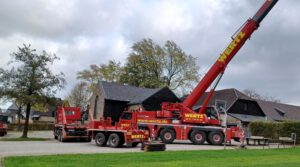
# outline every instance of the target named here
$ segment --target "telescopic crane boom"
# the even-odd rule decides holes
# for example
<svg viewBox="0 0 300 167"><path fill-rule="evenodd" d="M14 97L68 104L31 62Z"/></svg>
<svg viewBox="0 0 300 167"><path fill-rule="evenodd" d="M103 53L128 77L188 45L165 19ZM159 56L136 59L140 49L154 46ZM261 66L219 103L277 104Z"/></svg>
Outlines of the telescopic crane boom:
<svg viewBox="0 0 300 167"><path fill-rule="evenodd" d="M256 14L243 25L240 30L235 36L232 41L229 45L223 52L215 63L210 69L199 83L197 86L191 93L183 102L182 104L186 107L191 109L195 104L202 96L208 88L220 74L223 74L227 65L240 49L244 44L250 37L254 31L258 28L261 22L273 7L278 1L279 0L266 0L262 7L258 10ZM202 105L206 107L206 104ZM210 100L206 100L207 102ZM206 110L201 110L204 111Z"/></svg>

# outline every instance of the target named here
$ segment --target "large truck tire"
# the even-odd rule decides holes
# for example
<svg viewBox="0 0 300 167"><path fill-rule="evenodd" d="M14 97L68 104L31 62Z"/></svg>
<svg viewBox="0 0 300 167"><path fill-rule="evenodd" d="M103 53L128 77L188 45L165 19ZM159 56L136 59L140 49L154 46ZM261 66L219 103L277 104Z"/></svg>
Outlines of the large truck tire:
<svg viewBox="0 0 300 167"><path fill-rule="evenodd" d="M112 135L111 133L108 140L110 147L116 148L121 146L122 142L121 136L120 135L116 133L112 133Z"/></svg>
<svg viewBox="0 0 300 167"><path fill-rule="evenodd" d="M140 143L138 142L133 142L132 144L131 142L131 147L134 147L132 148L136 147L138 147L136 146Z"/></svg>
<svg viewBox="0 0 300 167"><path fill-rule="evenodd" d="M159 135L161 139L164 143L169 144L173 143L174 139L175 141L176 135L174 131L175 130L169 129L163 129L162 131L161 129L160 135Z"/></svg>
<svg viewBox="0 0 300 167"><path fill-rule="evenodd" d="M222 132L218 131L213 131L209 133L208 138L208 139L212 145L221 145L224 141L224 136Z"/></svg>
<svg viewBox="0 0 300 167"><path fill-rule="evenodd" d="M200 145L204 144L204 143L206 140L207 136L205 132L197 130L193 130L190 135L190 140L194 143L192 144Z"/></svg>
<svg viewBox="0 0 300 167"><path fill-rule="evenodd" d="M95 141L96 145L102 147L106 145L107 143L107 138L105 134L101 132L100 132L98 133L97 133L95 137Z"/></svg>

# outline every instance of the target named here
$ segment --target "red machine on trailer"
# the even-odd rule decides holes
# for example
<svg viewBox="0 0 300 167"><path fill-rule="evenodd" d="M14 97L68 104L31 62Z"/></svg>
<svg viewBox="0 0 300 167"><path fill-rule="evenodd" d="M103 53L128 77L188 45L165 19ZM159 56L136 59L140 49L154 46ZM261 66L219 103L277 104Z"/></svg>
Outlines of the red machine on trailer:
<svg viewBox="0 0 300 167"><path fill-rule="evenodd" d="M226 132L226 142L230 142L233 139L239 139L239 127L230 127L226 130L221 125L218 112L212 108L208 108L207 105L229 62L236 54L239 50L250 37L253 32L258 28L260 23L278 1L279 0L266 0L262 7L258 11L256 14L243 25L238 33L232 38L233 40L221 55L192 92L182 103L162 103L161 111L145 111L137 112L137 120L140 128L149 130L151 135L161 138L164 143L172 143L175 139L180 140L190 140L195 144L202 144L206 141L211 144L218 145L224 142L224 137ZM208 88L214 81L216 82L204 101L201 108L198 112L193 110L192 108L195 104L203 95Z"/></svg>
<svg viewBox="0 0 300 167"><path fill-rule="evenodd" d="M66 141L68 139L82 139L89 142L92 140L90 139L87 130L88 124L84 124L84 121L82 117L81 109L77 107L58 107L57 111L56 116L53 134L54 134L54 138L57 139L62 142Z"/></svg>
<svg viewBox="0 0 300 167"><path fill-rule="evenodd" d="M142 143L148 141L149 136L149 132L146 130L139 130L137 124L137 113L130 113L124 112L121 117L119 122L113 125L110 118L108 118L105 120L101 119L97 121L93 119L91 112L89 112L90 118L89 135L94 139L97 146L102 146L100 147L106 146L108 143L110 147L114 147L114 148L122 146L125 143L130 146L134 147L138 145L138 143Z"/></svg>

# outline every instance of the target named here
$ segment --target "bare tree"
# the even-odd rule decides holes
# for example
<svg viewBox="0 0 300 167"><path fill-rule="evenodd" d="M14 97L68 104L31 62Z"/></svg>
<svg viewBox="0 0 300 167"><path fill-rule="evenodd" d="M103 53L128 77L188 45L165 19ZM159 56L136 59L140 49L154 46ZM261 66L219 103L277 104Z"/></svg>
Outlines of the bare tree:
<svg viewBox="0 0 300 167"><path fill-rule="evenodd" d="M271 96L262 95L258 93L257 92L256 90L252 89L246 89L242 91L244 92L243 93L250 97L251 98L261 100L275 102L279 103L280 102L282 101L280 100L275 97Z"/></svg>

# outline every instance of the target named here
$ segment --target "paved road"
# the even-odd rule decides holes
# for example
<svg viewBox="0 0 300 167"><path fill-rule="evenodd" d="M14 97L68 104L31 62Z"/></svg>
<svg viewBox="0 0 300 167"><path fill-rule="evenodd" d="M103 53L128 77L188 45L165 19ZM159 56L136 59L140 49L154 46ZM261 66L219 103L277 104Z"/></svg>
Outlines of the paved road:
<svg viewBox="0 0 300 167"><path fill-rule="evenodd" d="M123 147L121 148L99 147L95 145L94 141L88 143L86 142L69 142L61 143L53 139L52 132L50 131L41 131L37 132L30 132L29 135L31 137L39 137L50 138L50 141L38 141L16 142L0 141L0 157L10 156L29 155L40 155L61 154L65 154L86 153L105 153L128 152L141 152L140 147L132 148ZM171 144L167 145L167 150L221 150L225 148L222 146L200 145L193 145L188 141L183 142L176 142L175 144ZM5 138L13 137L17 137L21 136L21 133L14 132L14 133L10 132ZM237 144L233 146L228 146L227 149L232 149L237 148Z"/></svg>

